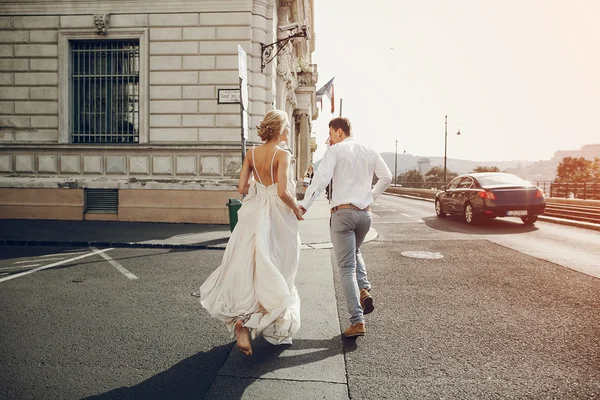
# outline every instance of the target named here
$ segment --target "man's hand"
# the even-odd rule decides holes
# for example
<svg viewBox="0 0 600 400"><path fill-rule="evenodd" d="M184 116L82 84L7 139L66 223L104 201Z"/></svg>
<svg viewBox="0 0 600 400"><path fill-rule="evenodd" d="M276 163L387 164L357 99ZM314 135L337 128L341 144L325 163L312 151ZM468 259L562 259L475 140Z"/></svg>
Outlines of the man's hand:
<svg viewBox="0 0 600 400"><path fill-rule="evenodd" d="M299 207L299 208L303 216L306 212L306 209L302 206Z"/></svg>

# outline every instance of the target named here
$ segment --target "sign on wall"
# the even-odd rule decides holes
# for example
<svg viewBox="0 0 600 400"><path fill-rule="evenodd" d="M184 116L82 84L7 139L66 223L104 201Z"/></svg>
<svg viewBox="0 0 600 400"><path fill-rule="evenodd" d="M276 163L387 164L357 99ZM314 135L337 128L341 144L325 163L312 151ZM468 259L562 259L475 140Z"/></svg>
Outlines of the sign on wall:
<svg viewBox="0 0 600 400"><path fill-rule="evenodd" d="M239 104L240 102L240 89L218 89L218 104Z"/></svg>

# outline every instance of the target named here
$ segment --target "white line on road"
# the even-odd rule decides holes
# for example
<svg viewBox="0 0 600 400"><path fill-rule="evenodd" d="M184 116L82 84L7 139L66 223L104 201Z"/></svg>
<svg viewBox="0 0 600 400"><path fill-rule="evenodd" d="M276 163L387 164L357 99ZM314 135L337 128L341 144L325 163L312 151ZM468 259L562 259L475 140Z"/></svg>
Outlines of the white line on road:
<svg viewBox="0 0 600 400"><path fill-rule="evenodd" d="M44 266L39 267L34 269L16 274L0 279L0 283L6 281L19 277L43 270L49 268L63 264L80 259L95 255L96 254L100 254L104 252L113 249L109 248L110 249L97 250L91 253L87 253L83 255L69 259L57 262Z"/></svg>
<svg viewBox="0 0 600 400"><path fill-rule="evenodd" d="M10 267L0 268L0 271L9 270L13 270L22 268L26 268L35 267L40 265L42 264L32 264L30 265L23 265L14 267Z"/></svg>
<svg viewBox="0 0 600 400"><path fill-rule="evenodd" d="M42 258L56 256L63 256L66 254L64 253L59 253L55 254L51 254L38 256ZM69 255L80 253L84 253L84 251L76 250L78 251L70 252Z"/></svg>
<svg viewBox="0 0 600 400"><path fill-rule="evenodd" d="M396 212L396 210L394 209L389 209L389 211Z"/></svg>
<svg viewBox="0 0 600 400"><path fill-rule="evenodd" d="M417 220L405 221L373 221L372 224L399 224L418 223L424 223L425 221L421 219Z"/></svg>
<svg viewBox="0 0 600 400"><path fill-rule="evenodd" d="M120 272L128 278L132 280L137 279L139 278L133 274L125 268L120 264L115 261L107 255L103 253L98 254L106 260ZM91 247L91 249L96 250L98 250L94 247Z"/></svg>
<svg viewBox="0 0 600 400"><path fill-rule="evenodd" d="M410 215L403 213L399 213L402 215L406 217L410 217Z"/></svg>

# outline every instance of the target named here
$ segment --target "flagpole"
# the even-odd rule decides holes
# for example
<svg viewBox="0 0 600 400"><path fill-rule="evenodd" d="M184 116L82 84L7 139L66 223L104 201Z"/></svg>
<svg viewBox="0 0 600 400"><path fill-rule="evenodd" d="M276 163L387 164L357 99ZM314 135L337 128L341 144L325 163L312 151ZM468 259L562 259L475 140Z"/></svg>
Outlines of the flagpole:
<svg viewBox="0 0 600 400"><path fill-rule="evenodd" d="M340 98L340 108L339 115L341 118L342 114L342 100L344 99Z"/></svg>

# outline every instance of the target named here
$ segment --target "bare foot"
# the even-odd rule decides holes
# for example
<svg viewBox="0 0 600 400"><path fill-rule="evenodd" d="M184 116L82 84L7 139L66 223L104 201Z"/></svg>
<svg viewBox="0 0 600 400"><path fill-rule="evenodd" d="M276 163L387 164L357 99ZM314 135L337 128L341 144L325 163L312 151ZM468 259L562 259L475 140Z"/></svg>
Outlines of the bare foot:
<svg viewBox="0 0 600 400"><path fill-rule="evenodd" d="M252 355L251 340L249 329L245 327L244 328L242 320L238 320L235 325L236 341L237 347L248 356Z"/></svg>

